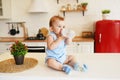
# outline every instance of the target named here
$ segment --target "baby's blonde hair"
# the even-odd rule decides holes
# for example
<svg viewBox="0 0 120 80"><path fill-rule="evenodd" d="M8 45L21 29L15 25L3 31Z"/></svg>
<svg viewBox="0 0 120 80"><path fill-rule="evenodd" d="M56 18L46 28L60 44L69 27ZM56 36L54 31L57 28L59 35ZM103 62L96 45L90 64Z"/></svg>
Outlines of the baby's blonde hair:
<svg viewBox="0 0 120 80"><path fill-rule="evenodd" d="M51 18L49 22L49 25L50 27L53 26L53 23L58 20L63 21L64 21L64 18L60 16L55 16L51 17Z"/></svg>

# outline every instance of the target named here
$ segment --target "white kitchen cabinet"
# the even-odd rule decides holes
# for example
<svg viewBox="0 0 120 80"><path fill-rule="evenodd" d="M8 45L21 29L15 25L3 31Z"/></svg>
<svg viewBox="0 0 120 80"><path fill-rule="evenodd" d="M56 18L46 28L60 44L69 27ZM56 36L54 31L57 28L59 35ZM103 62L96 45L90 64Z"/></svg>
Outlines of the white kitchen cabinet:
<svg viewBox="0 0 120 80"><path fill-rule="evenodd" d="M0 42L0 54L7 52L11 51L10 50L10 46L15 42ZM41 46L40 50L41 49L43 48L41 47L45 47L46 49L47 44L46 46L46 42L23 42L26 46L35 47Z"/></svg>
<svg viewBox="0 0 120 80"><path fill-rule="evenodd" d="M67 45L67 48L66 49L68 54L73 54L77 53L76 43L74 42L70 43L72 44Z"/></svg>
<svg viewBox="0 0 120 80"><path fill-rule="evenodd" d="M0 0L0 19L9 19L11 16L11 0Z"/></svg>
<svg viewBox="0 0 120 80"><path fill-rule="evenodd" d="M67 53L70 54L68 53L73 54L79 54L86 53L84 54L89 53L87 54L91 53L94 53L94 42L73 42L68 46L67 47Z"/></svg>
<svg viewBox="0 0 120 80"><path fill-rule="evenodd" d="M94 53L94 42L76 42L77 47L76 45L77 51L77 53Z"/></svg>
<svg viewBox="0 0 120 80"><path fill-rule="evenodd" d="M0 42L0 54L7 52L11 51L10 50L10 46L14 43L12 42Z"/></svg>

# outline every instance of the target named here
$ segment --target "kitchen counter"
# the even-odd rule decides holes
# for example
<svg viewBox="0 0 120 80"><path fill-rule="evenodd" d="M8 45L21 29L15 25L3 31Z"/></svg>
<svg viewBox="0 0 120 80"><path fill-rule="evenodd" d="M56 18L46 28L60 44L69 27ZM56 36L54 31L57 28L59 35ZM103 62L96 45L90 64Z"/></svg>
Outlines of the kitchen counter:
<svg viewBox="0 0 120 80"><path fill-rule="evenodd" d="M13 42L17 40L24 42L46 42L46 40L27 40L23 38L25 37L0 37L0 42Z"/></svg>
<svg viewBox="0 0 120 80"><path fill-rule="evenodd" d="M13 42L17 40L19 40L25 42L46 42L46 40L26 40L22 37L13 37L15 38L11 37L12 38L8 37L0 37L0 42ZM83 38L79 36L76 36L75 39L74 37L72 41L75 42L94 42L94 39L92 38Z"/></svg>
<svg viewBox="0 0 120 80"><path fill-rule="evenodd" d="M45 60L45 53L29 53L25 56L27 57L34 58L38 60L38 65L33 68L22 72L14 73L0 73L0 80L120 80L120 54L115 53L111 54L99 54L101 53L97 54L98 53L92 54L77 54L75 55L80 64L84 64L83 63L87 65L88 66L88 70L85 72L79 72L72 70L71 74L70 75L66 75L64 72L60 71L53 70L47 67L45 63L44 64ZM10 53L5 53L0 55L0 61L7 60L5 59L13 58L11 54L10 56Z"/></svg>
<svg viewBox="0 0 120 80"><path fill-rule="evenodd" d="M92 38L83 38L79 36L76 36L75 39L74 37L72 41L75 42L94 42L94 39Z"/></svg>

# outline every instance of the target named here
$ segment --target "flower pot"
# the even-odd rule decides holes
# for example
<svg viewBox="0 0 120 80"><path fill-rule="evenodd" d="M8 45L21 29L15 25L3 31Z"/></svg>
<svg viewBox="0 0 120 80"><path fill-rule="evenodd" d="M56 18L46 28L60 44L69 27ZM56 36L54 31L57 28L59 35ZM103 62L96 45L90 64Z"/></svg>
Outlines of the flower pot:
<svg viewBox="0 0 120 80"><path fill-rule="evenodd" d="M109 14L102 14L102 19L104 20L109 19Z"/></svg>
<svg viewBox="0 0 120 80"><path fill-rule="evenodd" d="M87 6L86 5L82 5L83 10L86 10Z"/></svg>
<svg viewBox="0 0 120 80"><path fill-rule="evenodd" d="M20 65L24 63L24 56L22 55L18 56L14 56L14 58L16 65Z"/></svg>

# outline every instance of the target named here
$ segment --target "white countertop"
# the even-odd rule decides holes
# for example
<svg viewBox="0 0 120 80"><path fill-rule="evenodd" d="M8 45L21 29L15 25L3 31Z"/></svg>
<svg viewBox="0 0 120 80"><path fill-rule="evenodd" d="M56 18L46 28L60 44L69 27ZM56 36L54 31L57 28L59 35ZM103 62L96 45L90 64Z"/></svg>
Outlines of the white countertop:
<svg viewBox="0 0 120 80"><path fill-rule="evenodd" d="M98 53L94 54L76 54L77 59L81 65L82 64L85 63L88 67L88 71L86 72L77 72L73 70L70 75L66 75L64 72L60 71L56 71L51 69L46 66L44 62L45 54L46 53L29 53L25 56L28 57L34 58L38 60L38 62L37 66L33 68L22 72L14 73L0 73L0 80L120 80L120 54L115 53L111 54L112 53L108 54L96 54ZM13 58L11 54L10 56L10 53L4 53L6 54L1 54L0 57L0 61L7 60L5 59Z"/></svg>

